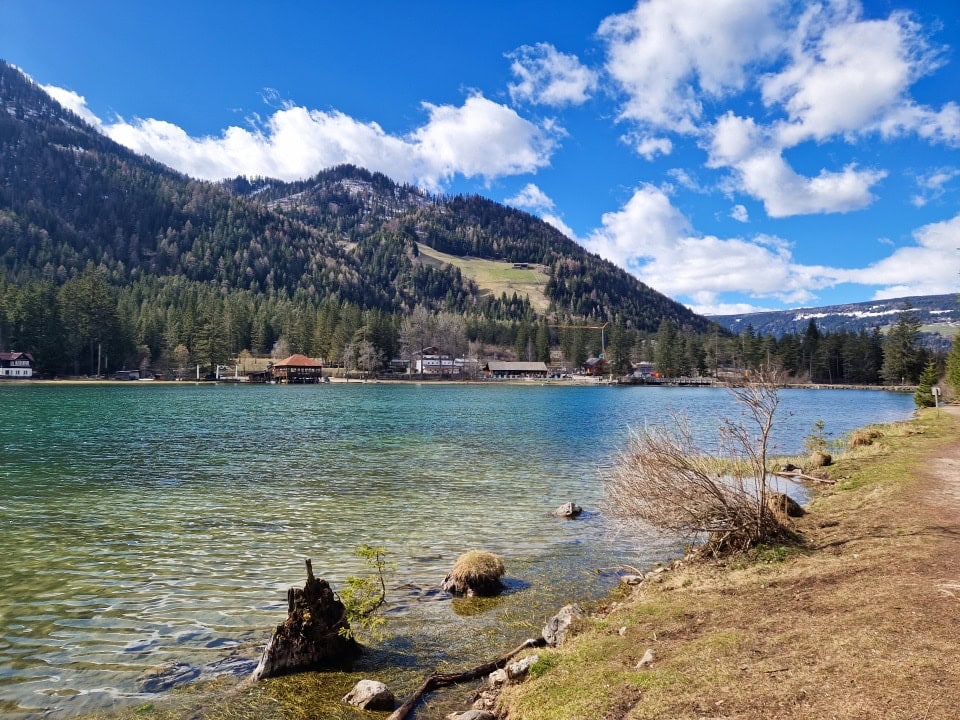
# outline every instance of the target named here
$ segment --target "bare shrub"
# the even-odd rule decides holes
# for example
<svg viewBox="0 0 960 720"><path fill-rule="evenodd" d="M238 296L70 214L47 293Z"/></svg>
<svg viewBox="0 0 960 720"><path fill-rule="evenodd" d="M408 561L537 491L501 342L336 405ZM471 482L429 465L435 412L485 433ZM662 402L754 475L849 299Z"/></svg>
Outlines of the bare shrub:
<svg viewBox="0 0 960 720"><path fill-rule="evenodd" d="M721 555L744 551L757 544L787 540L792 535L783 514L774 511L768 497L772 491L767 483L766 464L767 451L775 413L779 403L777 376L759 372L747 382L729 389L744 412L741 419L722 418L719 427L719 453L726 463L727 472L717 473L717 459L697 447L685 418L674 415L666 425L646 428L636 433L604 481L606 512L623 521L690 539L707 538L700 551L708 555Z"/></svg>

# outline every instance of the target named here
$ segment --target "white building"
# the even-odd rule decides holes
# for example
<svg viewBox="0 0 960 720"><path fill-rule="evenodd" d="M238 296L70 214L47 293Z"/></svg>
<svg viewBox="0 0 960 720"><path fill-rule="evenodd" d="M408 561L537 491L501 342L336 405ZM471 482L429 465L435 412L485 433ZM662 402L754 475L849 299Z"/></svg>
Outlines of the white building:
<svg viewBox="0 0 960 720"><path fill-rule="evenodd" d="M465 358L455 358L440 353L438 348L431 346L424 349L422 354L418 352L413 353L410 366L411 373L426 375L438 375L461 376L464 372Z"/></svg>
<svg viewBox="0 0 960 720"><path fill-rule="evenodd" d="M33 358L29 353L19 352L0 352L0 378L28 379L33 377Z"/></svg>

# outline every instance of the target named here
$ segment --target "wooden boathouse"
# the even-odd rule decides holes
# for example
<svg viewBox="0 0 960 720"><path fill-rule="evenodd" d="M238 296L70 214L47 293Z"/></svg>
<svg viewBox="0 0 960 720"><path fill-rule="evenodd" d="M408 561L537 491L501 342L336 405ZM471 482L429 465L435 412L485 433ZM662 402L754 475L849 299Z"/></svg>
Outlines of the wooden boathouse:
<svg viewBox="0 0 960 720"><path fill-rule="evenodd" d="M283 360L274 363L266 368L271 380L276 383L293 384L314 384L322 382L322 364L302 354L294 354Z"/></svg>

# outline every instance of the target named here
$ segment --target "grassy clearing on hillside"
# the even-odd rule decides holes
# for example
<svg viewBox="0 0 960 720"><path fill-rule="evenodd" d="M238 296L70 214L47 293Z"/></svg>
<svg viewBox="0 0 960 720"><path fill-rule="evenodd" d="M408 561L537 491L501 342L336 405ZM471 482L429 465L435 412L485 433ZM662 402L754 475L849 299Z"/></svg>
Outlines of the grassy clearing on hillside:
<svg viewBox="0 0 960 720"><path fill-rule="evenodd" d="M616 599L563 648L548 652L544 667L531 681L510 688L501 698L502 708L517 720L689 718L827 718L845 720L872 717L953 720L960 705L960 670L955 649L960 645L960 583L955 559L960 551L960 484L955 477L960 458L957 418L946 412L929 411L916 421L886 426L872 445L853 448L827 469L838 484L819 491L795 528L803 535L802 545L757 548L749 557L713 563L683 563L626 599ZM638 670L635 666L649 647L657 654L652 666Z"/></svg>
<svg viewBox="0 0 960 720"><path fill-rule="evenodd" d="M526 295L537 312L547 311L550 303L543 291L549 278L542 265L531 265L529 269L514 269L509 262L460 257L440 252L422 244L418 244L421 255L427 261L431 260L456 266L468 278L474 281L482 292L499 296L505 292L509 297L515 292L521 297Z"/></svg>

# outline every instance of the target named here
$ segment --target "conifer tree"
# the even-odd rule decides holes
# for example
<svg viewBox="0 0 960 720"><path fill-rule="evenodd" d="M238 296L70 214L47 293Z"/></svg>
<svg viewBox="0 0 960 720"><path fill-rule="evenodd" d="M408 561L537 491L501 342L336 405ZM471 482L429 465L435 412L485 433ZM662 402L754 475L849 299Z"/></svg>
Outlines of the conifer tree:
<svg viewBox="0 0 960 720"><path fill-rule="evenodd" d="M960 333L954 339L953 345L946 362L946 379L953 391L955 395L960 396Z"/></svg>
<svg viewBox="0 0 960 720"><path fill-rule="evenodd" d="M935 405L935 400L932 391L932 387L936 384L938 377L936 363L931 359L923 370L919 380L917 389L914 395L914 401L918 408L931 407Z"/></svg>
<svg viewBox="0 0 960 720"><path fill-rule="evenodd" d="M907 304L900 314L897 322L891 329L884 344L881 374L887 383L901 383L913 381L917 376L919 353L918 346L920 323L915 314L911 312L911 307Z"/></svg>

